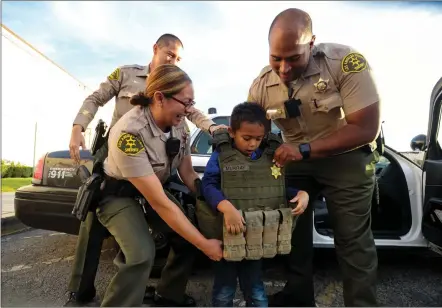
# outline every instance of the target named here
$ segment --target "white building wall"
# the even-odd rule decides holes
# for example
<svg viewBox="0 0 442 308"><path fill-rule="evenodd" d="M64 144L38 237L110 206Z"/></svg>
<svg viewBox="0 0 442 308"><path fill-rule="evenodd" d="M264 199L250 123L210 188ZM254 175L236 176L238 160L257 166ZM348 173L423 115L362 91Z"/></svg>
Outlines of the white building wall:
<svg viewBox="0 0 442 308"><path fill-rule="evenodd" d="M67 150L69 145L72 123L84 99L95 89L87 86L50 60L2 24L2 76L1 97L2 111L1 132L2 140L1 155L2 159L8 159L32 166L34 158L34 140L35 124L37 124L35 162L47 151ZM88 149L94 134L94 128L97 120L104 113L100 109L85 135ZM108 114L103 119L108 122ZM113 106L112 101L107 104Z"/></svg>

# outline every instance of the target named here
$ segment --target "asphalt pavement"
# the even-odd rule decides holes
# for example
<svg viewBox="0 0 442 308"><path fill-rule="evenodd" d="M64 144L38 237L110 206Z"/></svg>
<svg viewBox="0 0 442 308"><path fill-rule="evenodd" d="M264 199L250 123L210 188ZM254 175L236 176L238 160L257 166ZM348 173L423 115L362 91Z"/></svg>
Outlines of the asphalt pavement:
<svg viewBox="0 0 442 308"><path fill-rule="evenodd" d="M1 307L25 307L62 306L66 299L66 290L73 259L76 237L60 233L38 230L32 230L2 237L1 242ZM379 251L378 297L381 306L400 307L408 306L421 307L435 307L442 306L442 259L431 252L395 250ZM321 306L343 306L341 277L333 250L316 249L314 255L316 301ZM210 267L201 266L196 268L188 286L188 293L195 297L199 306L210 306L210 298L212 283ZM112 263L115 252L110 244L106 243L103 247L103 251L96 283L100 297L104 294L105 288L116 271L116 266ZM273 261L266 262L265 281L267 292L271 294L282 289L284 277L281 262ZM243 306L244 302L238 291L234 306ZM156 284L156 279L152 279L152 283Z"/></svg>
<svg viewBox="0 0 442 308"><path fill-rule="evenodd" d="M11 234L18 231L29 229L29 227L25 225L15 217L14 200L15 192L1 192L1 208L2 212L1 221L1 234L6 235Z"/></svg>

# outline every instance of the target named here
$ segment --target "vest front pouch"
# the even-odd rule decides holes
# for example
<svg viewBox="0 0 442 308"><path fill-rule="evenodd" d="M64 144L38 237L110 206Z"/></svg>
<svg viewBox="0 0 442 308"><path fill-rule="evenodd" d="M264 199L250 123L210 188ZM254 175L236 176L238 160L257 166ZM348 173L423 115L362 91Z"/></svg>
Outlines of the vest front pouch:
<svg viewBox="0 0 442 308"><path fill-rule="evenodd" d="M293 228L292 229L293 223L293 219L291 211L291 208L282 208L278 210L281 214L281 223L279 224L277 240L277 253L281 255L289 254L291 250L291 240Z"/></svg>
<svg viewBox="0 0 442 308"><path fill-rule="evenodd" d="M246 241L246 260L260 260L263 256L263 212L259 210L255 209L250 209L244 212L245 216L246 226L246 233L245 237Z"/></svg>
<svg viewBox="0 0 442 308"><path fill-rule="evenodd" d="M281 213L277 210L266 210L264 213L263 242L263 258L272 258L276 256L277 252L277 244L279 224L281 217Z"/></svg>
<svg viewBox="0 0 442 308"><path fill-rule="evenodd" d="M243 260L246 255L245 246L246 240L242 232L238 234L233 234L227 231L226 225L223 221L222 225L223 227L223 256L226 261L239 261ZM240 210L241 215L243 215L242 211Z"/></svg>
<svg viewBox="0 0 442 308"><path fill-rule="evenodd" d="M208 239L214 239L223 240L223 231L222 227L223 223L223 217L222 213L217 212L215 213L205 201L197 197L195 213L197 220L199 229L201 233Z"/></svg>

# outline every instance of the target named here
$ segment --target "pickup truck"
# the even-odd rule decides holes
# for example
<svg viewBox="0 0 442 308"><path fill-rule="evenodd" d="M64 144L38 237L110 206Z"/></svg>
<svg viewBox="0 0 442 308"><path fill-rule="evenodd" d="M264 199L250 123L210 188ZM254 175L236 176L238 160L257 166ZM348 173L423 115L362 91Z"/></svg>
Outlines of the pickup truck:
<svg viewBox="0 0 442 308"><path fill-rule="evenodd" d="M389 147L387 138L385 150L376 167L376 187L372 203L372 229L377 247L409 247L430 248L442 254L442 151L441 147L442 133L441 123L442 89L442 77L436 84L431 94L428 130L426 135L419 135L411 141L412 150L423 153L422 165L417 163ZM15 196L15 213L19 220L30 227L63 232L74 235L78 233L79 222L71 213L80 181L74 173L73 161L69 158L69 150L47 153L39 160L34 173L32 184L18 189ZM315 247L326 248L334 248L333 233L324 197L320 196L314 203L314 222L313 239ZM194 169L201 177L212 151L211 137L197 128L191 134L191 152ZM230 116L213 114L214 108L210 108L209 113L214 122L228 125ZM87 151L81 151L82 163L91 169L91 154ZM271 131L278 133L278 128L273 122ZM159 248L166 245L159 240ZM176 181L181 182L177 173Z"/></svg>

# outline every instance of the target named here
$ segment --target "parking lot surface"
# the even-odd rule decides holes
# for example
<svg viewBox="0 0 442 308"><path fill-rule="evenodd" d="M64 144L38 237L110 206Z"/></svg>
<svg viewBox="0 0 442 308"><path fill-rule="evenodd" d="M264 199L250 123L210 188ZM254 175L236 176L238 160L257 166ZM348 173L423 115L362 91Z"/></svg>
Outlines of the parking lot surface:
<svg viewBox="0 0 442 308"><path fill-rule="evenodd" d="M31 230L1 238L1 307L25 307L62 306L66 300L66 290L73 259L76 241L76 236L40 230ZM378 298L381 306L394 306L435 307L442 306L442 258L427 251L394 250L379 250ZM316 249L314 263L316 300L319 306L343 306L341 277L333 250ZM198 266L195 270L188 286L188 293L195 297L199 306L210 306L212 280L210 266ZM96 285L100 296L102 296L108 283L116 271L116 266L112 263L115 252L110 242L106 242L103 249ZM265 265L265 284L269 294L282 290L284 278L282 263L271 260ZM241 306L245 304L238 291L234 305ZM156 279L152 279L152 283L156 283Z"/></svg>

